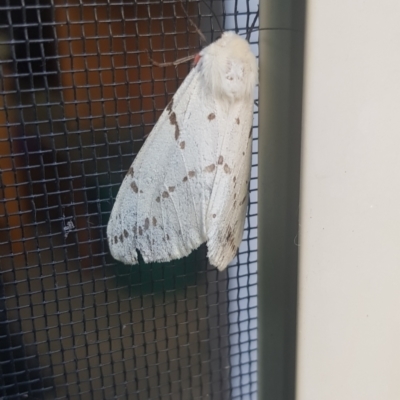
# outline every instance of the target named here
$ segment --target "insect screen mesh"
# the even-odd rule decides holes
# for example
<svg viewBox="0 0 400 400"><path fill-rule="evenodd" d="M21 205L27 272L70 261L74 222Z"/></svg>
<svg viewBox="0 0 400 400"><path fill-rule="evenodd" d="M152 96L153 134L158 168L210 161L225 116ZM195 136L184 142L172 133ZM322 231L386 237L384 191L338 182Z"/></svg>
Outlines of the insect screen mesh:
<svg viewBox="0 0 400 400"><path fill-rule="evenodd" d="M80 0L0 0L0 399L239 399L256 398L256 218L257 132L255 128L250 202L244 239L238 256L227 270L221 273L207 263L205 246L185 258L171 263L125 266L114 261L109 254L105 232L112 205L123 177L158 117L190 69L190 63L164 68L155 67L150 60L171 61L198 52L201 44L195 26L199 26L209 42L220 35L220 26L246 34L255 16L258 6L252 2Z"/></svg>

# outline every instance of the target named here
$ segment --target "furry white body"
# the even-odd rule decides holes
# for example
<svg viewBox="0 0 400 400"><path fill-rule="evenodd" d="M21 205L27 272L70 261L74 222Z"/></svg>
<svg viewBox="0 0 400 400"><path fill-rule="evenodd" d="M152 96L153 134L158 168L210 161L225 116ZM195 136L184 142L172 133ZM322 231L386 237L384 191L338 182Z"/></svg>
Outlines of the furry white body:
<svg viewBox="0 0 400 400"><path fill-rule="evenodd" d="M253 117L253 94L257 79L257 62L246 41L233 33L227 32L218 40L201 51L198 62L177 91L170 103L164 111L135 159L122 184L116 199L107 228L108 240L112 256L126 264L137 264L139 250L145 262L162 262L184 257L207 241L209 262L220 270L224 269L235 256L242 237L247 205L248 186L251 163L251 129Z"/></svg>

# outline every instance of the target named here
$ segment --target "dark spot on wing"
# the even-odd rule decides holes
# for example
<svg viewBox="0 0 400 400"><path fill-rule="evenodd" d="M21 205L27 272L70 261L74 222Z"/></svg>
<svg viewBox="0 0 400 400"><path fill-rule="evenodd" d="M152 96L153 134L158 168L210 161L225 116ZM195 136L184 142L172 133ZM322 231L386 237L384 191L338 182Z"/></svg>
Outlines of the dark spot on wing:
<svg viewBox="0 0 400 400"><path fill-rule="evenodd" d="M156 226L157 224L157 219L154 217L153 216L152 221L153 226Z"/></svg>
<svg viewBox="0 0 400 400"><path fill-rule="evenodd" d="M175 188L175 186L172 186L168 187L169 192L174 192Z"/></svg>
<svg viewBox="0 0 400 400"><path fill-rule="evenodd" d="M242 153L244 157L245 153L245 152Z"/></svg>
<svg viewBox="0 0 400 400"><path fill-rule="evenodd" d="M127 231L125 228L123 232L125 237L126 239L129 235L128 231Z"/></svg>
<svg viewBox="0 0 400 400"><path fill-rule="evenodd" d="M212 217L215 218L216 218L216 214L213 214Z"/></svg>
<svg viewBox="0 0 400 400"><path fill-rule="evenodd" d="M139 226L139 235L143 235L143 230L141 226Z"/></svg>
<svg viewBox="0 0 400 400"><path fill-rule="evenodd" d="M131 175L129 176L133 177L134 173L133 167L131 166L128 171L127 174L127 175Z"/></svg>
<svg viewBox="0 0 400 400"><path fill-rule="evenodd" d="M237 118L235 120L238 125L240 124L240 120L241 119Z"/></svg>
<svg viewBox="0 0 400 400"><path fill-rule="evenodd" d="M182 181L185 182L189 179L187 178L189 177L185 176Z"/></svg>
<svg viewBox="0 0 400 400"><path fill-rule="evenodd" d="M133 181L130 186L131 186L132 190L136 193L138 193L138 187L135 182L136 181Z"/></svg>
<svg viewBox="0 0 400 400"><path fill-rule="evenodd" d="M183 141L180 143L180 147L182 150L185 149L185 141Z"/></svg>
<svg viewBox="0 0 400 400"><path fill-rule="evenodd" d="M234 199L236 199L237 195L237 193L234 193Z"/></svg>
<svg viewBox="0 0 400 400"><path fill-rule="evenodd" d="M229 174L231 173L231 169L225 162L224 169L225 173Z"/></svg>
<svg viewBox="0 0 400 400"><path fill-rule="evenodd" d="M166 239L169 240L170 240L169 234L166 234Z"/></svg>
<svg viewBox="0 0 400 400"><path fill-rule="evenodd" d="M171 125L175 125L177 123L176 116L175 112L172 112L169 117L170 123Z"/></svg>
<svg viewBox="0 0 400 400"><path fill-rule="evenodd" d="M175 125L175 139L178 140L180 134L180 130L178 125L176 116L175 112L172 112L170 115L169 120L170 118L170 123L173 125Z"/></svg>
<svg viewBox="0 0 400 400"><path fill-rule="evenodd" d="M218 164L221 165L223 164L223 161L224 159L222 155L220 155L218 159Z"/></svg>
<svg viewBox="0 0 400 400"><path fill-rule="evenodd" d="M188 174L190 178L194 177L195 175L195 171L189 171Z"/></svg>
<svg viewBox="0 0 400 400"><path fill-rule="evenodd" d="M210 173L214 171L215 169L215 164L212 164L210 165L206 167L205 167L204 171L206 172L210 172Z"/></svg>
<svg viewBox="0 0 400 400"><path fill-rule="evenodd" d="M210 113L208 116L208 120L210 121L214 119L215 119L215 114L214 113Z"/></svg>
<svg viewBox="0 0 400 400"><path fill-rule="evenodd" d="M168 102L167 108L166 108L169 113L172 111L173 103L173 97L169 103Z"/></svg>
<svg viewBox="0 0 400 400"><path fill-rule="evenodd" d="M160 202L160 198L159 196L156 198L156 202L160 203L158 202Z"/></svg>
<svg viewBox="0 0 400 400"><path fill-rule="evenodd" d="M178 140L180 134L180 130L178 125L176 122L175 127L175 140Z"/></svg>
<svg viewBox="0 0 400 400"><path fill-rule="evenodd" d="M233 182L236 182L236 176L233 177Z"/></svg>
<svg viewBox="0 0 400 400"><path fill-rule="evenodd" d="M166 191L165 190L162 194L163 199L164 198L168 198L169 197L169 193Z"/></svg>
<svg viewBox="0 0 400 400"><path fill-rule="evenodd" d="M231 227L230 228L229 226L228 231L226 238L227 243L234 251L237 250L237 247L234 242L234 235L233 231Z"/></svg>
<svg viewBox="0 0 400 400"><path fill-rule="evenodd" d="M124 239L122 234L120 234L119 239L121 242L122 244Z"/></svg>
<svg viewBox="0 0 400 400"><path fill-rule="evenodd" d="M118 242L118 237L116 236L114 236L114 241L116 245Z"/></svg>
<svg viewBox="0 0 400 400"><path fill-rule="evenodd" d="M148 230L149 228L150 223L149 218L147 218L145 219L144 230Z"/></svg>
<svg viewBox="0 0 400 400"><path fill-rule="evenodd" d="M142 189L141 191L140 189L140 193L143 193Z"/></svg>

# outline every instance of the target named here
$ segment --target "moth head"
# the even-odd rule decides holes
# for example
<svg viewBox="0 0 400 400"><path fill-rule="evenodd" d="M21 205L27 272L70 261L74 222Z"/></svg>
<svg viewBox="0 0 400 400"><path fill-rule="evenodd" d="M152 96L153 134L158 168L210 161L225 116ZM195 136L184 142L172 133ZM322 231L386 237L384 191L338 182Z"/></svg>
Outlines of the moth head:
<svg viewBox="0 0 400 400"><path fill-rule="evenodd" d="M207 89L211 90L213 96L222 98L231 102L248 98L253 98L254 88L257 82L257 61L251 50L247 41L233 32L225 32L219 39L205 48L200 54L200 59L198 63Z"/></svg>

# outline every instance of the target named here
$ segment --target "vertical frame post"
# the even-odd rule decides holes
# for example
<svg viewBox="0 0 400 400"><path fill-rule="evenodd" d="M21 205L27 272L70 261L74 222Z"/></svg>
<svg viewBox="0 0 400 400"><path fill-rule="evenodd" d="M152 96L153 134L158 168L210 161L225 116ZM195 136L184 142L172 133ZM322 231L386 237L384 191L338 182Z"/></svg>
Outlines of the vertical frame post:
<svg viewBox="0 0 400 400"><path fill-rule="evenodd" d="M258 302L259 334L258 395L259 400L273 400L294 399L295 389L296 319L297 297L297 276L298 248L297 244L299 204L300 156L302 109L303 64L305 1L281 0L270 0L260 3L260 79L259 140L259 271Z"/></svg>

